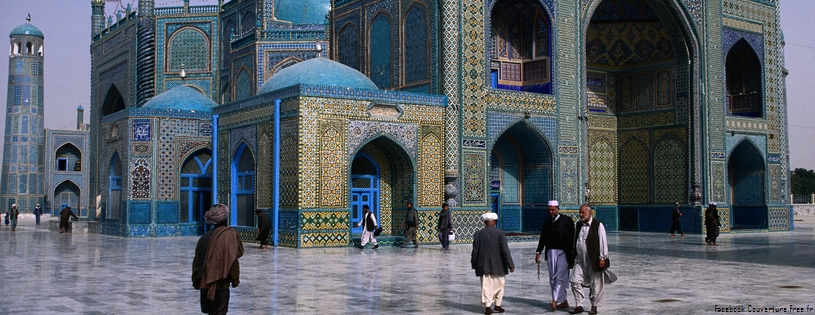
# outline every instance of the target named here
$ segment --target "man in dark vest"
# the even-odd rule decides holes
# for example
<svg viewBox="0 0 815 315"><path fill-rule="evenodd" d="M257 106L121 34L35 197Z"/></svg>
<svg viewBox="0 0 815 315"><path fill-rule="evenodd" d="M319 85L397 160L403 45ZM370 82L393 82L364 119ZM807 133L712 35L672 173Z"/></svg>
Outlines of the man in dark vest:
<svg viewBox="0 0 815 315"><path fill-rule="evenodd" d="M608 250L605 226L591 215L591 207L587 204L582 204L579 210L580 220L577 224L573 252L575 258L572 276L570 280L573 294L576 301L576 308L568 313L574 314L583 313L583 303L585 299L583 288L589 288L589 298L592 306L588 314L597 314L597 307L602 301L604 280L603 271L606 267L605 260L608 256Z"/></svg>
<svg viewBox="0 0 815 315"><path fill-rule="evenodd" d="M547 263L552 300L549 304L553 311L559 308L567 308L569 305L567 299L566 292L569 274L568 269L572 268L574 261L574 257L571 249L574 243L575 226L573 220L568 216L559 214L559 204L557 200L552 200L548 202L549 216L544 220L536 253L535 262L539 264L542 252Z"/></svg>
<svg viewBox="0 0 815 315"><path fill-rule="evenodd" d="M370 242L374 245L374 249L379 247L376 239L373 233L377 226L375 215L371 213L368 205L363 205L363 217L361 221L362 223L362 233L360 245L359 244L358 248L363 249L366 244ZM359 224L357 222L357 227Z"/></svg>

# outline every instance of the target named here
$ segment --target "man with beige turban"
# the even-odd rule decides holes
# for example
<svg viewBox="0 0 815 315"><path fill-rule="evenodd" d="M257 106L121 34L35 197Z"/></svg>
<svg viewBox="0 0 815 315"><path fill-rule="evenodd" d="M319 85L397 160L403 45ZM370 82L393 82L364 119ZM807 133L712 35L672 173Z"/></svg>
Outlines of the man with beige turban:
<svg viewBox="0 0 815 315"><path fill-rule="evenodd" d="M482 215L481 219L485 224L485 228L478 231L473 235L473 247L471 257L471 265L477 275L481 280L481 298L482 306L485 307L485 314L492 314L494 310L489 307L495 303L494 312L502 313L506 310L501 307L502 301L504 295L505 275L510 272L514 272L514 264L508 246L505 232L496 227L497 214L491 212Z"/></svg>
<svg viewBox="0 0 815 315"><path fill-rule="evenodd" d="M199 240L195 252L192 268L192 280L194 288L200 290L201 312L211 314L227 314L230 293L229 288L230 282L233 288L238 286L240 282L239 277L240 272L238 259L242 256L244 251L242 243L235 229L227 226L228 216L228 207L222 204L215 204L204 214L205 222L216 227L205 233Z"/></svg>

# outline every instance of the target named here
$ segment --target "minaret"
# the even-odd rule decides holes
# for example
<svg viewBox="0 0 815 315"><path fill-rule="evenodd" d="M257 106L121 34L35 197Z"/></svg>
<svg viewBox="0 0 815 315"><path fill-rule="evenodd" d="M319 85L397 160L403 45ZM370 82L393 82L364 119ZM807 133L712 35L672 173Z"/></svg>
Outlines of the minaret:
<svg viewBox="0 0 815 315"><path fill-rule="evenodd" d="M80 104L77 109L77 130L85 130L84 125L84 109L81 104Z"/></svg>
<svg viewBox="0 0 815 315"><path fill-rule="evenodd" d="M137 105L140 106L147 102L154 96L155 88L155 77L154 73L155 61L155 21L154 10L155 4L154 0L139 0L138 5L138 15L139 21L137 37L138 52L137 57L138 62L137 65Z"/></svg>
<svg viewBox="0 0 815 315"><path fill-rule="evenodd" d="M44 34L28 22L13 29L10 35L11 54L9 60L8 91L6 125L4 139L4 154L0 187L0 208L6 210L13 204L17 204L21 212L31 212L36 204L44 204L44 143L43 80L44 68L43 46Z"/></svg>
<svg viewBox="0 0 815 315"><path fill-rule="evenodd" d="M105 21L104 12L105 8L104 0L91 0L92 12L92 25L91 23L92 31L92 37L100 34L105 27Z"/></svg>

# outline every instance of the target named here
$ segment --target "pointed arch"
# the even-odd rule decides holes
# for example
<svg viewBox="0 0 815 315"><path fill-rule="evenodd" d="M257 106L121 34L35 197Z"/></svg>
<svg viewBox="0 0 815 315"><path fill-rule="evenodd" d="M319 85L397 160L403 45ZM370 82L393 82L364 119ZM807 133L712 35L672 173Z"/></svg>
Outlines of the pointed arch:
<svg viewBox="0 0 815 315"><path fill-rule="evenodd" d="M385 89L391 87L391 53L392 49L391 28L391 18L386 12L380 12L375 15L370 25L369 36L370 47L369 62L370 79L381 89Z"/></svg>
<svg viewBox="0 0 815 315"><path fill-rule="evenodd" d="M767 180L766 161L758 147L748 139L742 139L731 151L728 160L728 178L730 189L730 203L733 211L731 224L733 229L766 229L768 225L767 210L767 197L766 184Z"/></svg>
<svg viewBox="0 0 815 315"><path fill-rule="evenodd" d="M114 153L110 160L109 171L108 205L107 214L109 219L121 219L124 217L122 213L123 211L122 203L125 202L124 197L122 192L125 180L124 175L122 162L118 152L114 152Z"/></svg>
<svg viewBox="0 0 815 315"><path fill-rule="evenodd" d="M185 26L172 33L167 40L166 61L165 71L175 73L180 72L183 66L186 72L208 72L211 68L211 61L210 40L206 33L197 27Z"/></svg>
<svg viewBox="0 0 815 315"><path fill-rule="evenodd" d="M208 148L203 148L191 153L184 161L179 172L180 220L181 223L190 222L203 222L203 213L210 208L212 201L212 177L213 171L212 162L212 150Z"/></svg>
<svg viewBox="0 0 815 315"><path fill-rule="evenodd" d="M241 67L238 71L235 77L235 89L234 100L236 101L245 99L251 97L253 94L254 87L251 75L250 76L251 71L245 67Z"/></svg>
<svg viewBox="0 0 815 315"><path fill-rule="evenodd" d="M763 117L763 67L757 53L751 45L743 38L735 43L728 51L726 56L725 65L727 100L726 110L728 115L752 117Z"/></svg>
<svg viewBox="0 0 815 315"><path fill-rule="evenodd" d="M241 140L233 156L232 167L232 207L231 224L234 226L254 226L255 194L255 155L245 141Z"/></svg>
<svg viewBox="0 0 815 315"><path fill-rule="evenodd" d="M102 116L106 116L125 109L125 102L119 90L115 84L111 84L104 100L102 103Z"/></svg>
<svg viewBox="0 0 815 315"><path fill-rule="evenodd" d="M359 27L353 23L347 23L341 27L338 33L336 42L334 46L338 48L336 53L337 55L337 61L359 71L361 70L360 65L360 48Z"/></svg>

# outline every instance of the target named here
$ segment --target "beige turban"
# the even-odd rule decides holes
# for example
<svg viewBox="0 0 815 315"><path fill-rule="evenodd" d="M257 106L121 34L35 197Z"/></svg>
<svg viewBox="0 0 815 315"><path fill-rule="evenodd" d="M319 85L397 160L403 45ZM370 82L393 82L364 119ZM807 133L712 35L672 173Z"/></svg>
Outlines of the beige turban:
<svg viewBox="0 0 815 315"><path fill-rule="evenodd" d="M227 217L228 212L226 206L222 204L216 204L211 207L209 211L206 212L204 216L205 220L208 224L215 225L224 221Z"/></svg>
<svg viewBox="0 0 815 315"><path fill-rule="evenodd" d="M486 213L481 216L481 220L485 222L496 220L498 219L498 215L496 213L490 212L488 213Z"/></svg>

